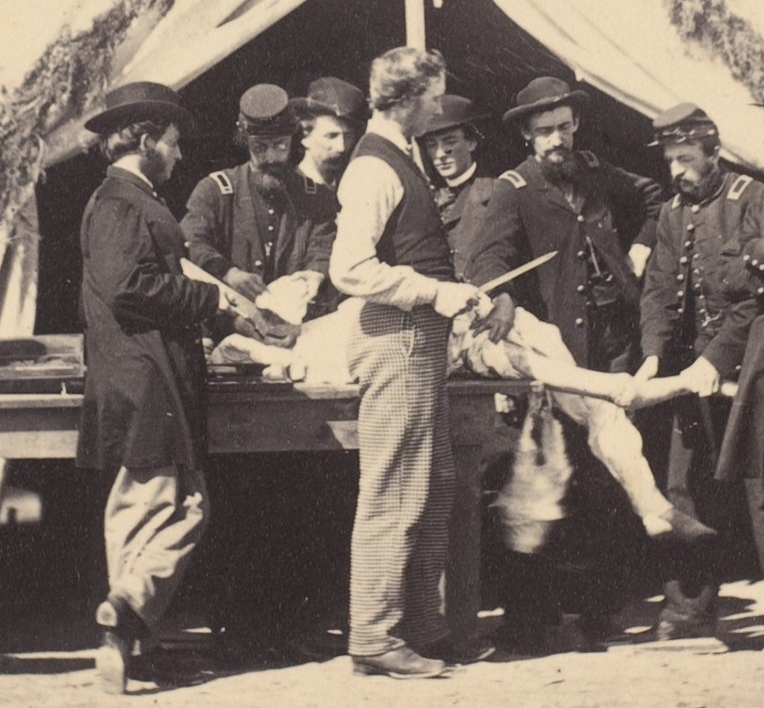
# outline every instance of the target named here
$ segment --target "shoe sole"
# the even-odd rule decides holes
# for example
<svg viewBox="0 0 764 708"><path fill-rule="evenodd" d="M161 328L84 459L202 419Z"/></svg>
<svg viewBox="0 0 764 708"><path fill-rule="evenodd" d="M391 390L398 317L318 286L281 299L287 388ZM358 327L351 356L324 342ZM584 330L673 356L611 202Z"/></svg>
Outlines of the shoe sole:
<svg viewBox="0 0 764 708"><path fill-rule="evenodd" d="M353 665L353 676L387 676L398 680L421 679L435 678L447 675L451 672L448 666L431 671L412 674L405 674L362 665Z"/></svg>

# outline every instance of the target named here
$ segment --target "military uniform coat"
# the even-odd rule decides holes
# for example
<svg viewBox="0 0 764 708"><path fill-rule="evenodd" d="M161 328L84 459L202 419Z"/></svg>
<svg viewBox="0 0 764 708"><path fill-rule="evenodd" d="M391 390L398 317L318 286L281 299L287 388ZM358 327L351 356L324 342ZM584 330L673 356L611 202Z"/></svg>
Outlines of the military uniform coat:
<svg viewBox="0 0 764 708"><path fill-rule="evenodd" d="M120 168L110 166L106 179L91 197L84 214L81 231L83 266L81 309L84 318L87 366L77 457L78 466L103 469L157 467L175 464L198 469L205 446L205 365L197 325L217 312L219 297L217 286L190 281L182 275L179 259L186 255L183 234L175 219L147 182Z"/></svg>
<svg viewBox="0 0 764 708"><path fill-rule="evenodd" d="M751 322L758 309L752 297L736 296L722 282L723 263L728 259L739 257L743 245L735 236L751 208L751 217L760 212L764 186L748 177L729 172L724 175L722 183L714 195L700 204L692 204L680 194L664 205L659 216L656 248L648 264L641 304L642 349L645 356L655 355L663 360L669 371L684 367L701 354L715 366L723 378L735 377L742 359Z"/></svg>
<svg viewBox="0 0 764 708"><path fill-rule="evenodd" d="M443 223L446 231L457 280L463 280L465 267L470 257L477 232L484 220L488 204L494 190L495 178L477 176L460 188L454 199L451 188L445 186L437 191L436 198Z"/></svg>
<svg viewBox="0 0 764 708"><path fill-rule="evenodd" d="M655 222L661 202L652 182L599 161L592 153L577 153L585 163L585 177L579 188L584 200L578 213L565 198L561 190L546 180L537 161L533 156L498 179L465 271L467 280L480 285L531 259L553 250L559 251L554 259L516 282L509 289L514 299L541 319L553 323L560 329L563 340L579 365L586 366L589 360L589 291L587 267L587 242L591 243L619 286L625 302L636 308L639 297L639 286L627 262L626 251L635 239L650 246L654 237Z"/></svg>
<svg viewBox="0 0 764 708"><path fill-rule="evenodd" d="M267 282L299 270L313 270L327 275L330 252L336 232L336 197L330 189L290 170L285 177L286 197L282 205L275 204L249 185L250 168L248 163L208 175L199 182L187 202L187 213L180 224L189 242L190 257L195 263L220 279L233 266L261 276ZM272 273L266 273L268 241L274 242Z"/></svg>

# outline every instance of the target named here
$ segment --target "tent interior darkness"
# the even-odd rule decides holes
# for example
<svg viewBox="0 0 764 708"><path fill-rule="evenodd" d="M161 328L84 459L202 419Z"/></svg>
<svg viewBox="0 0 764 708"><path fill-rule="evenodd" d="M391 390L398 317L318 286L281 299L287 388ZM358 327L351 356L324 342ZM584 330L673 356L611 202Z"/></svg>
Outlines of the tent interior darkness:
<svg viewBox="0 0 764 708"><path fill-rule="evenodd" d="M162 192L177 217L183 214L185 201L196 182L207 172L244 161L245 155L231 142L240 93L255 83L268 82L283 85L291 95L303 95L310 81L320 75L334 75L350 81L366 90L370 62L375 56L392 47L405 43L404 0L310 0L181 90L182 99L200 121L199 135L183 144L184 159ZM482 158L497 174L516 165L525 157L525 149L518 135L501 129L498 118L509 107L516 92L537 75L548 74L576 83L572 71L508 18L491 0L448 0L440 10L427 3L426 20L428 46L442 50L449 68L447 91L471 97L480 108L494 115L496 120L485 126L490 148ZM102 178L105 165L95 149L49 169L37 190L41 237L40 268L36 332L41 333L79 332L77 307L80 273L78 237L79 222L87 200ZM592 100L577 141L580 148L591 148L601 157L633 171L665 179L658 153L643 146L651 139L648 119L589 86Z"/></svg>

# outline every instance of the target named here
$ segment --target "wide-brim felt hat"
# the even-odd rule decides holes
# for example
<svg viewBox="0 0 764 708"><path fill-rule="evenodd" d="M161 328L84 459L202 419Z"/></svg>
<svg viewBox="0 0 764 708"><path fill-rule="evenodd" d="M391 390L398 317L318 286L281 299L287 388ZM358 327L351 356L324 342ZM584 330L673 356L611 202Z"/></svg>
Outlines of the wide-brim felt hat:
<svg viewBox="0 0 764 708"><path fill-rule="evenodd" d="M462 125L469 124L488 118L490 114L484 113L476 113L472 101L462 96L447 94L441 100L442 113L432 118L420 137L424 137L428 134L438 132Z"/></svg>
<svg viewBox="0 0 764 708"><path fill-rule="evenodd" d="M171 122L178 125L182 134L187 134L195 129L194 117L180 105L179 95L167 86L152 82L132 82L116 88L105 95L105 110L88 120L83 127L102 136L115 132L131 124L144 121Z"/></svg>
<svg viewBox="0 0 764 708"><path fill-rule="evenodd" d="M529 115L550 110L563 105L570 105L575 107L582 108L588 104L590 97L588 93L582 90L571 90L568 84L563 80L553 77L543 76L533 80L517 94L515 107L505 112L501 121L506 124L519 120Z"/></svg>
<svg viewBox="0 0 764 708"><path fill-rule="evenodd" d="M273 84L258 84L251 87L241 95L239 106L239 117L237 125L245 133L251 136L262 137L273 137L288 136L295 133L299 122L287 93L283 88Z"/></svg>
<svg viewBox="0 0 764 708"><path fill-rule="evenodd" d="M292 99L291 103L298 116L303 119L322 115L327 115L359 123L365 122L369 116L369 107L365 96L359 88L343 80L333 77L322 77L310 83L306 96Z"/></svg>

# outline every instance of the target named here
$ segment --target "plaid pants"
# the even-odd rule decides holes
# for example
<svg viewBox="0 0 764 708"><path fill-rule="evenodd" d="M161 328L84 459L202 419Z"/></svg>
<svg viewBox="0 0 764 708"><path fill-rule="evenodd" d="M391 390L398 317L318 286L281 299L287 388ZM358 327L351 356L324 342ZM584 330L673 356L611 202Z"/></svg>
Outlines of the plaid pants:
<svg viewBox="0 0 764 708"><path fill-rule="evenodd" d="M448 321L428 307L419 307L410 312L383 305L365 303L351 334L348 353L351 372L359 380L361 397L358 422L360 457L360 487L351 547L350 624L349 650L351 655L377 655L403 645L425 646L448 635L440 587L448 547L448 523L452 506L455 476L450 442L446 380Z"/></svg>

